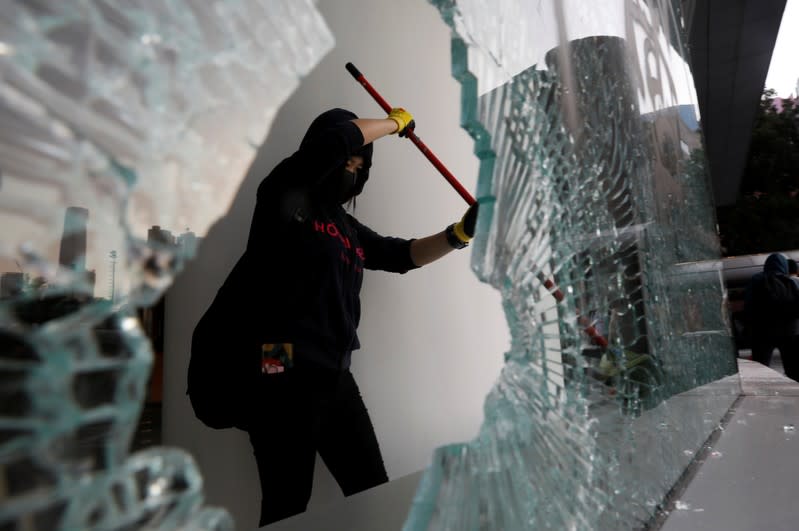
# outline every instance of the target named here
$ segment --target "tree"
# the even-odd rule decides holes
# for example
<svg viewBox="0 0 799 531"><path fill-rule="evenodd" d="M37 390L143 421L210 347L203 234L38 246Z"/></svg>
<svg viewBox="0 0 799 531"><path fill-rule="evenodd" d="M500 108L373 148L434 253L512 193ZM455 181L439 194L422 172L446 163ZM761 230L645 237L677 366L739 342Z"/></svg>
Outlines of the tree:
<svg viewBox="0 0 799 531"><path fill-rule="evenodd" d="M739 198L735 205L717 208L721 242L725 255L739 255L795 249L799 249L799 106L795 100L781 99L782 109L775 107L775 90L768 89L763 92L755 120L749 152L743 176Z"/></svg>

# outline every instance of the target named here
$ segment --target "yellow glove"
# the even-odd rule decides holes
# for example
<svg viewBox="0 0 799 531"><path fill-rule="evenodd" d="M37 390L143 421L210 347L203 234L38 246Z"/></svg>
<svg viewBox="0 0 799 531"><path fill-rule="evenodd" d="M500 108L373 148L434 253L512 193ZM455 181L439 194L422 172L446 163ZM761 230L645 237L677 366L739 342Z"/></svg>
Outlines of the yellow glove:
<svg viewBox="0 0 799 531"><path fill-rule="evenodd" d="M459 222L453 224L446 228L446 233L447 241L453 248L460 249L466 247L474 235L477 216L479 208L479 203L475 202L469 208Z"/></svg>
<svg viewBox="0 0 799 531"><path fill-rule="evenodd" d="M402 108L392 108L391 112L388 114L387 118L395 121L398 128L394 133L398 133L401 137L407 135L407 131L415 129L415 123L413 117L409 112Z"/></svg>

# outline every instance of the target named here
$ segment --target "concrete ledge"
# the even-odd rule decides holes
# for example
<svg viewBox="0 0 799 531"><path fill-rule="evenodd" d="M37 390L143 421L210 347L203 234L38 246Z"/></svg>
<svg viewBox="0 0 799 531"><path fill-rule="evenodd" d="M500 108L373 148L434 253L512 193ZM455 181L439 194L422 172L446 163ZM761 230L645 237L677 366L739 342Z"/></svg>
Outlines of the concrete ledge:
<svg viewBox="0 0 799 531"><path fill-rule="evenodd" d="M799 383L786 377L782 374L759 363L748 360L739 359L739 370L741 378L742 396L799 396Z"/></svg>
<svg viewBox="0 0 799 531"><path fill-rule="evenodd" d="M738 360L743 394L731 411L724 429L696 464L695 474L667 509L668 514L661 531L751 531L756 530L793 531L799 527L792 509L796 499L795 486L799 480L799 438L794 429L799 422L799 384L775 371L755 362Z"/></svg>

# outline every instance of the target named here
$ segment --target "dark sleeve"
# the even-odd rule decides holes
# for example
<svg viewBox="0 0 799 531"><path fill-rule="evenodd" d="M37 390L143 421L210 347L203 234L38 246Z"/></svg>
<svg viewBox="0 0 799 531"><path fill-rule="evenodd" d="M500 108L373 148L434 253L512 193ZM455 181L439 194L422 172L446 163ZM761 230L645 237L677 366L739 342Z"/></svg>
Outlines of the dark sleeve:
<svg viewBox="0 0 799 531"><path fill-rule="evenodd" d="M786 306L785 313L791 318L799 318L799 285L796 280L788 275L786 275L784 281L787 284L790 295L790 300L786 302Z"/></svg>
<svg viewBox="0 0 799 531"><path fill-rule="evenodd" d="M353 217L348 214L348 220L356 231L365 255L364 268L374 270L381 270L398 273L405 273L410 270L418 268L411 260L410 246L413 239L406 239L382 236L360 223Z"/></svg>
<svg viewBox="0 0 799 531"><path fill-rule="evenodd" d="M749 280L746 286L744 294L744 318L745 322L751 322L753 317L754 311L754 289L755 279L754 277Z"/></svg>

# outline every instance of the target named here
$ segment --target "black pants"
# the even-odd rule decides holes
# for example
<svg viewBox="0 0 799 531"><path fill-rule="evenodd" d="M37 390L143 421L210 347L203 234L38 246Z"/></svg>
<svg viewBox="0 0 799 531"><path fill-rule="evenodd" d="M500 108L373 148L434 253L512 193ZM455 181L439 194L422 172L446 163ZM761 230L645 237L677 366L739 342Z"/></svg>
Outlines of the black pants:
<svg viewBox="0 0 799 531"><path fill-rule="evenodd" d="M779 350L786 376L794 380L799 381L799 336L780 336L772 337L756 336L752 338L752 359L769 367L771 360L774 348Z"/></svg>
<svg viewBox="0 0 799 531"><path fill-rule="evenodd" d="M258 468L262 492L260 526L265 525L305 511L311 495L316 454L318 452L346 496L385 483L388 479L373 427L355 381L350 371L293 369L282 374L263 375L258 405L252 414L248 429Z"/></svg>

